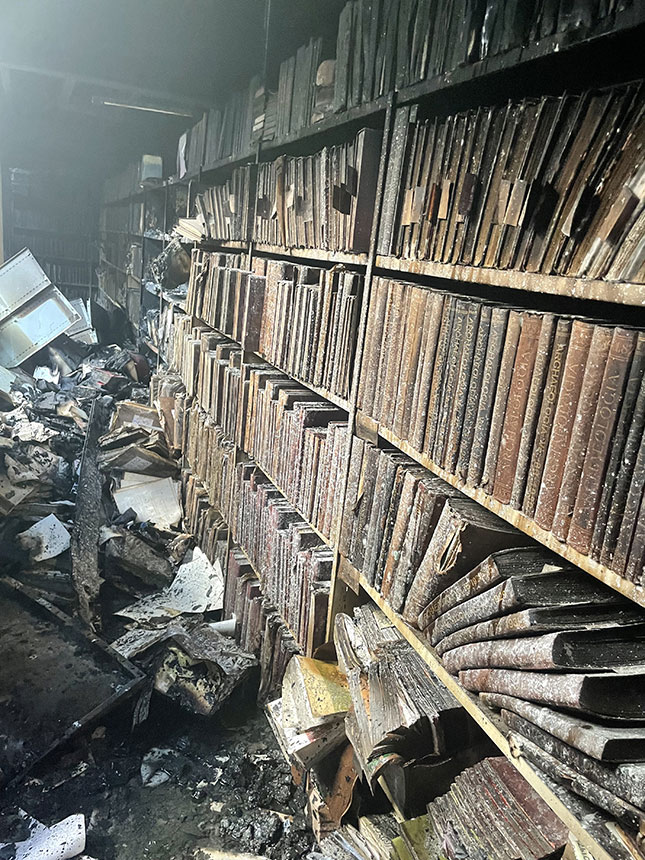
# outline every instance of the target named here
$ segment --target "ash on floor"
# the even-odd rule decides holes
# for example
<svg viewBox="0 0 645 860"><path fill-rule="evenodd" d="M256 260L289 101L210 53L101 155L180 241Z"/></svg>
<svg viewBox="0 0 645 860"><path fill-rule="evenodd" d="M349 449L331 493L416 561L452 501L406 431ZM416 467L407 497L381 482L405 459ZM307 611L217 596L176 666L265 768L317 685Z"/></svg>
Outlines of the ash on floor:
<svg viewBox="0 0 645 860"><path fill-rule="evenodd" d="M85 813L87 830L86 854L97 860L186 860L194 858L200 846L246 852L283 860L300 860L313 848L315 840L304 819L304 793L292 783L290 771L262 711L243 706L225 709L220 719L195 719L162 699L154 698L149 720L130 735L126 708L34 770L19 788L5 791L2 799L4 815L0 817L0 842L17 837L9 810L18 806L48 825L76 812ZM236 725L226 724L232 713L242 721Z"/></svg>

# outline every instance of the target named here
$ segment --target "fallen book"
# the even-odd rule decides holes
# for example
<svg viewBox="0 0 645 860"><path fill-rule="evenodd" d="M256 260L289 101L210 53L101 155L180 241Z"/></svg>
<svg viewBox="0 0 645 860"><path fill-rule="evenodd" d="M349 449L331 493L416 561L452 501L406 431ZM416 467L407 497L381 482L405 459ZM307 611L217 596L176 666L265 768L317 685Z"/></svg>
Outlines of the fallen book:
<svg viewBox="0 0 645 860"><path fill-rule="evenodd" d="M506 669L471 669L459 673L459 680L465 688L472 691L501 693L556 707L569 708L601 717L623 719L645 719L645 672L624 675L604 673L593 674L565 674L517 671Z"/></svg>
<svg viewBox="0 0 645 860"><path fill-rule="evenodd" d="M527 636L570 629L600 629L622 625L628 626L643 624L643 611L635 606L597 605L586 603L569 605L538 607L523 610L461 628L442 639L434 646L439 656L450 650L472 642L510 637Z"/></svg>
<svg viewBox="0 0 645 860"><path fill-rule="evenodd" d="M542 636L513 639L499 639L468 644L445 652L442 656L442 661L449 672L456 674L463 669L494 667L535 670L619 670L623 668L642 665L645 661L645 625L630 627L610 627L598 630L580 630L550 633Z"/></svg>

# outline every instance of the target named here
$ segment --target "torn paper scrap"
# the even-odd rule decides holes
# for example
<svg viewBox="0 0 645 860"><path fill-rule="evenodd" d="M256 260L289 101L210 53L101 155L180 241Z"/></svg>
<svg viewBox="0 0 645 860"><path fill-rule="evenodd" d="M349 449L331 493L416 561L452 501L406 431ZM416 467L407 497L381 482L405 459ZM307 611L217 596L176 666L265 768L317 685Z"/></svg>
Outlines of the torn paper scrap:
<svg viewBox="0 0 645 860"><path fill-rule="evenodd" d="M221 609L223 605L223 578L220 571L216 570L205 555L198 547L192 551L191 558L181 565L172 584L162 592L151 595L119 611L118 615L131 618L141 623L149 622L158 619L167 619L186 613L200 613Z"/></svg>
<svg viewBox="0 0 645 860"><path fill-rule="evenodd" d="M161 528L170 528L178 523L181 518L181 507L179 501L179 483L170 477L158 478L151 476L140 475L126 472L121 482L120 488L113 491L114 500L120 514L131 508L136 512L138 522L150 522Z"/></svg>
<svg viewBox="0 0 645 860"><path fill-rule="evenodd" d="M30 836L27 840L21 842L0 844L0 856L10 857L14 860L68 860L76 857L84 851L86 839L84 814L74 814L49 828L37 821L33 820Z"/></svg>
<svg viewBox="0 0 645 860"><path fill-rule="evenodd" d="M51 514L17 536L23 549L29 553L33 561L38 562L53 558L70 548L70 535L66 528L54 514Z"/></svg>

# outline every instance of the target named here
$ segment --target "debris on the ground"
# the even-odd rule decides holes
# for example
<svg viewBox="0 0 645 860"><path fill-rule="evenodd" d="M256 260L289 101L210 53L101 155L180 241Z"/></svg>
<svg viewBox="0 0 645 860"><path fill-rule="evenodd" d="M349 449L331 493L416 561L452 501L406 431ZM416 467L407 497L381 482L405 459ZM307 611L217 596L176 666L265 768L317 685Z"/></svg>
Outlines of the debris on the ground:
<svg viewBox="0 0 645 860"><path fill-rule="evenodd" d="M166 555L156 550L134 532L122 527L113 525L101 527L98 543L103 546L106 560L111 564L115 564L148 585L155 586L161 588L171 584L175 575L173 567ZM107 570L104 575L108 575Z"/></svg>
<svg viewBox="0 0 645 860"><path fill-rule="evenodd" d="M27 530L18 535L18 539L21 546L29 555L34 563L54 558L70 548L70 533L55 515L51 514L40 521Z"/></svg>
<svg viewBox="0 0 645 860"><path fill-rule="evenodd" d="M178 524L183 513L180 505L179 482L171 478L157 478L134 473L125 472L120 479L118 488L113 489L112 494L119 513L124 513L130 509L135 512L137 521L151 523L161 528L169 529Z"/></svg>
<svg viewBox="0 0 645 860"><path fill-rule="evenodd" d="M254 656L243 651L233 640L218 633L207 625L202 625L189 632L181 627L174 631L171 638L172 644L167 645L155 675L154 684L156 690L201 715L210 716L219 710L235 689L246 680L258 662Z"/></svg>
<svg viewBox="0 0 645 860"><path fill-rule="evenodd" d="M77 624L61 612L41 599L35 599L28 588L6 577L0 581L3 615L0 631L0 651L12 658L0 662L0 697L2 701L0 712L0 784L5 783L26 771L51 750L81 729L88 721L114 707L141 686L144 676L133 666L94 638L89 638Z"/></svg>
<svg viewBox="0 0 645 860"><path fill-rule="evenodd" d="M223 578L221 572L216 569L202 551L198 547L187 553L188 557L180 567L171 585L162 591L143 598L139 601L119 611L118 615L130 618L143 624L170 619L182 614L199 614L221 609L223 604Z"/></svg>
<svg viewBox="0 0 645 860"><path fill-rule="evenodd" d="M147 787L153 788L162 784L171 778L171 771L164 766L177 754L173 749L167 749L153 748L144 756L141 765L140 772L142 784Z"/></svg>
<svg viewBox="0 0 645 860"><path fill-rule="evenodd" d="M85 821L83 814L72 815L50 827L24 814L29 833L28 837L22 840L11 843L0 843L0 857L15 860L70 860L80 855L84 851L86 842Z"/></svg>

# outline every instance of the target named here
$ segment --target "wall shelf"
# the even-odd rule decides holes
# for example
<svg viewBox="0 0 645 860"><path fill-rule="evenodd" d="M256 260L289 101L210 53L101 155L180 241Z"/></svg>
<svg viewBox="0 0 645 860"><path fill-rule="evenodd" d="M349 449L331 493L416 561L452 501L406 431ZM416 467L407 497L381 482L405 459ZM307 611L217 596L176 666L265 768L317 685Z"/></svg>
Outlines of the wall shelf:
<svg viewBox="0 0 645 860"><path fill-rule="evenodd" d="M534 293L540 293L642 307L645 305L645 284L619 282L526 272L512 269L506 270L418 260L408 260L390 256L377 256L375 266L384 272L404 273L489 286L494 286Z"/></svg>

